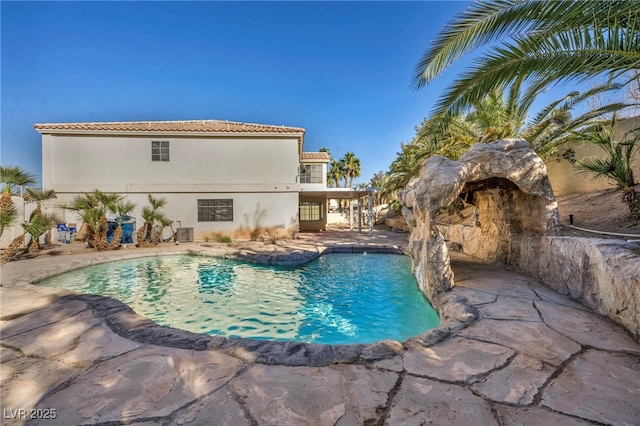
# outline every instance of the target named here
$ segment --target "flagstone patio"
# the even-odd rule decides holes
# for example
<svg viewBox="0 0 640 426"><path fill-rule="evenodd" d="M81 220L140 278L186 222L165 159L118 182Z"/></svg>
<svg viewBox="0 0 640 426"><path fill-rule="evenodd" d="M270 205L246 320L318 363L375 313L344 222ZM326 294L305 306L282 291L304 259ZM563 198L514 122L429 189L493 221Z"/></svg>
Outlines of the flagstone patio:
<svg viewBox="0 0 640 426"><path fill-rule="evenodd" d="M375 344L338 346L280 342L262 342L202 335L155 325L116 300L35 286L31 283L43 277L86 265L144 255L192 253L221 256L275 264L301 263L329 251L400 251L406 244L406 234L377 232L374 237L346 232L303 234L299 240L271 244L253 243L234 245L192 243L103 253L86 252L69 255L64 246L59 253L2 265L0 301L2 424L78 425L83 424L293 425L416 424L459 425L537 425L640 424L640 346L618 325L521 274L497 265L487 265L453 252L451 256L457 287L438 302L445 320L440 327L405 342L382 341Z"/></svg>

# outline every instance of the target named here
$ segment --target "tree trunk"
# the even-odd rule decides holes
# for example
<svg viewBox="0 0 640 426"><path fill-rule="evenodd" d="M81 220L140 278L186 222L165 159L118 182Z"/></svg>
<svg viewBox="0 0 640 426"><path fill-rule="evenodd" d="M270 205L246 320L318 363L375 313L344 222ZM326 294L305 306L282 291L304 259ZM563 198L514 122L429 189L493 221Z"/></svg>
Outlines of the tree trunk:
<svg viewBox="0 0 640 426"><path fill-rule="evenodd" d="M24 250L24 245L25 235L23 234L13 240L13 241L2 255L0 258L0 264L8 262L14 256L22 250Z"/></svg>
<svg viewBox="0 0 640 426"><path fill-rule="evenodd" d="M631 216L635 219L640 219L640 194L632 187L625 190L623 199L628 206L630 210Z"/></svg>
<svg viewBox="0 0 640 426"><path fill-rule="evenodd" d="M122 232L122 225L118 224L114 232L112 241L109 245L109 249L111 250L115 250L120 248L121 246Z"/></svg>
<svg viewBox="0 0 640 426"><path fill-rule="evenodd" d="M0 197L0 211L7 212L13 208L14 204L11 198L11 194L6 192L2 192L2 194ZM4 225L0 225L0 237L3 234L5 227Z"/></svg>

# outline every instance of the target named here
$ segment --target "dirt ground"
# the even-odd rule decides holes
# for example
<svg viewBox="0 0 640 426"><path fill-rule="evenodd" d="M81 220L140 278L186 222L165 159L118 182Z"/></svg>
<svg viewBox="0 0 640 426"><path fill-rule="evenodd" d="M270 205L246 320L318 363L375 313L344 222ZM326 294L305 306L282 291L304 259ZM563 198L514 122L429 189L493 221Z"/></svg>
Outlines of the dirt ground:
<svg viewBox="0 0 640 426"><path fill-rule="evenodd" d="M569 214L574 215L574 226L593 230L633 235L640 237L640 220L631 218L627 205L623 202L621 191L610 189L602 191L562 196L557 197L561 225L569 225ZM562 235L569 236L578 236L596 238L625 238L581 231L564 226L562 226Z"/></svg>

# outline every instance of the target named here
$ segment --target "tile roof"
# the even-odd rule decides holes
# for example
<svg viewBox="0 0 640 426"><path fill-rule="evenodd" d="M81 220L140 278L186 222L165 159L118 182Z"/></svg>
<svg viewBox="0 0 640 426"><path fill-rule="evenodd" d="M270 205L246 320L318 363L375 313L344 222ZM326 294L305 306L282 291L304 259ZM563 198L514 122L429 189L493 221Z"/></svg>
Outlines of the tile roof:
<svg viewBox="0 0 640 426"><path fill-rule="evenodd" d="M153 121L131 122L95 122L73 123L50 123L34 124L34 128L41 133L46 133L50 131L60 132L67 131L102 131L125 132L154 132L219 133L305 133L305 128L259 124L237 122L218 120L188 120L184 121Z"/></svg>
<svg viewBox="0 0 640 426"><path fill-rule="evenodd" d="M330 161L331 159L329 153L325 152L303 152L302 155L302 160L319 160Z"/></svg>

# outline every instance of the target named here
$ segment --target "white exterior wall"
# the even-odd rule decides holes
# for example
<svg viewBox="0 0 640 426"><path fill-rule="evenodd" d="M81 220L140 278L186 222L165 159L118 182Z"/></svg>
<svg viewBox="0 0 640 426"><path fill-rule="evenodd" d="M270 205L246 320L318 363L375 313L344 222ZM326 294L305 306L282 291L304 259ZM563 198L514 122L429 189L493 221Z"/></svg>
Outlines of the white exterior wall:
<svg viewBox="0 0 640 426"><path fill-rule="evenodd" d="M156 198L161 197L167 199L167 204L162 209L166 216L174 221L174 229L180 226L187 228L194 228L194 236L197 241L207 238L214 240L216 235L228 235L234 238L250 238L250 234L256 230L261 237L265 231L271 236L278 230L278 236L282 237L298 230L298 193L267 193L151 193ZM197 199L233 199L233 222L198 222ZM144 206L148 206L147 193L129 193L126 198L137 205L134 213L137 229L144 223L141 213ZM74 211L58 211L58 216L63 217L65 222L82 223ZM56 204L60 206L70 202L73 197L72 193L58 196ZM165 238L171 230L167 228Z"/></svg>
<svg viewBox="0 0 640 426"><path fill-rule="evenodd" d="M74 195L99 189L104 192L115 192L126 196L138 205L134 213L139 227L143 222L141 216L142 208L147 205L147 194L167 198L167 205L162 209L168 217L175 220L174 227L181 221L182 227L193 227L196 240L221 234L242 238L241 231L256 227L263 228L271 234L277 230L298 231L298 194L300 186L297 180L299 154L297 138L218 138L162 136L117 136L55 135L44 134L43 139L43 186L48 189L55 189L58 194L57 206L70 202ZM197 199L234 199L234 222L197 222ZM151 161L151 141L170 141L170 162ZM64 212L66 222L80 222L72 211Z"/></svg>
<svg viewBox="0 0 640 426"><path fill-rule="evenodd" d="M299 160L297 139L272 138L268 139L177 137L171 136L118 137L110 136L45 135L43 137L43 186L61 192L72 192L89 191L97 188L109 192L198 192L203 190L215 192L249 191L298 190L297 176ZM170 141L170 162L151 161L151 141Z"/></svg>
<svg viewBox="0 0 640 426"><path fill-rule="evenodd" d="M326 189L327 185L327 163L323 161L319 161L315 162L311 160L306 160L301 164L316 165L322 165L322 183L301 183L301 191L307 191L322 190Z"/></svg>

